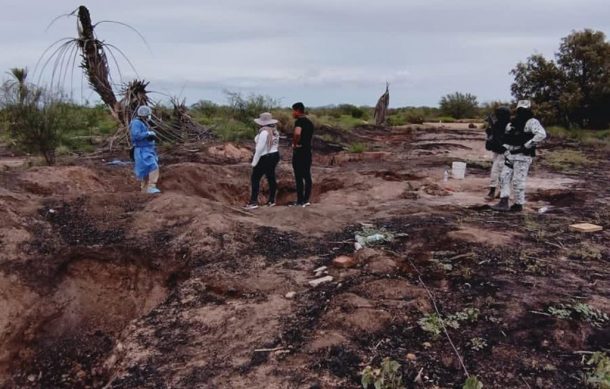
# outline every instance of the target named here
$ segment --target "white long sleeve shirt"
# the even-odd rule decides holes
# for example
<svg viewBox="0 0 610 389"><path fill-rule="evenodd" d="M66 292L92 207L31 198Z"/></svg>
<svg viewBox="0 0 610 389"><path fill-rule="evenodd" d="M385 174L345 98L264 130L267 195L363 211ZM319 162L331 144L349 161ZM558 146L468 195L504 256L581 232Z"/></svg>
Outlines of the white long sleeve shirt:
<svg viewBox="0 0 610 389"><path fill-rule="evenodd" d="M279 148L279 133L274 129L272 130L273 138L271 142L268 141L269 131L264 126L259 132L255 138L256 147L255 148L255 153L251 164L253 167L257 165L259 161L262 156L276 152L278 152Z"/></svg>

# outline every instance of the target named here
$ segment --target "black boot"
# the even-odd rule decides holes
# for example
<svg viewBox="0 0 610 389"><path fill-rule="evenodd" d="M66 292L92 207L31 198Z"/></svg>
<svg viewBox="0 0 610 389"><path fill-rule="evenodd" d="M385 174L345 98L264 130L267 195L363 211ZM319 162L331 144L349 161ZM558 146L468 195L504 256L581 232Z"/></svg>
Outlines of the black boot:
<svg viewBox="0 0 610 389"><path fill-rule="evenodd" d="M522 212L523 210L523 206L522 204L518 204L514 203L510 208L510 212Z"/></svg>
<svg viewBox="0 0 610 389"><path fill-rule="evenodd" d="M486 200L490 201L494 199L496 194L496 188L494 187L490 187L487 195L486 198L485 196Z"/></svg>
<svg viewBox="0 0 610 389"><path fill-rule="evenodd" d="M508 203L509 199L508 197L503 197L505 198L501 198L499 203L493 206L491 206L492 209L497 211L506 212L510 210Z"/></svg>

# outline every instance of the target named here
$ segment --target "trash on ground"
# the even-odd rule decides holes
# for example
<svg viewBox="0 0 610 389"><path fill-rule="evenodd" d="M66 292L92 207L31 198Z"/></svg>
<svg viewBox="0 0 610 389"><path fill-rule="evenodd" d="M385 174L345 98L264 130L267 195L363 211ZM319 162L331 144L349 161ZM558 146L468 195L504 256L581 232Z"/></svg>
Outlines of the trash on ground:
<svg viewBox="0 0 610 389"><path fill-rule="evenodd" d="M355 247L356 251L357 251L364 247L385 242L393 241L394 237L394 234L382 228L380 229L366 227L361 231L357 232L355 235L355 241L356 239Z"/></svg>
<svg viewBox="0 0 610 389"><path fill-rule="evenodd" d="M313 287L317 287L319 285L324 283L333 281L333 277L331 276L326 276L324 277L323 277L309 281L309 285Z"/></svg>
<svg viewBox="0 0 610 389"><path fill-rule="evenodd" d="M579 224L574 224L569 226L571 230L579 232L586 232L584 233L602 231L603 227L601 226L588 223L577 223Z"/></svg>

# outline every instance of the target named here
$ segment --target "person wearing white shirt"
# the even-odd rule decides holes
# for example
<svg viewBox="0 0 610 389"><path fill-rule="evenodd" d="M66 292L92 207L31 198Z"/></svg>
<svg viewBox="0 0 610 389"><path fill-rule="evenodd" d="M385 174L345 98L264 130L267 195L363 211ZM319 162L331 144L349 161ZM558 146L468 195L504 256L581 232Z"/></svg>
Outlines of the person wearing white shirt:
<svg viewBox="0 0 610 389"><path fill-rule="evenodd" d="M277 184L275 174L275 170L280 160L279 149L279 140L280 136L276 126L278 121L272 118L271 113L266 112L259 115L259 118L254 119L254 122L261 126L255 138L256 143L254 156L251 164L253 168L251 178L251 195L249 203L244 207L247 209L254 209L258 208L258 197L260 186L260 181L264 174L269 184L269 197L266 205L269 207L275 206L275 197L277 189Z"/></svg>

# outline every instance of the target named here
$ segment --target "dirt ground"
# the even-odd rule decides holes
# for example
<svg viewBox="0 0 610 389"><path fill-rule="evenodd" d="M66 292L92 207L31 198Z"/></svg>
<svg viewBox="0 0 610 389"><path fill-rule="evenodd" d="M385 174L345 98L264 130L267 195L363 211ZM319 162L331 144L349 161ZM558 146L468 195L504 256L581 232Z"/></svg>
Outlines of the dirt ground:
<svg viewBox="0 0 610 389"><path fill-rule="evenodd" d="M584 148L550 139L541 150L529 177L526 212L518 214L493 213L485 199L491 157L483 149L484 131L463 125L428 125L388 128L365 127L340 137L369 146L366 152L351 155L319 140L315 141L313 206L304 209L283 206L295 198L287 143L280 152L278 207L241 210L248 197L251 152L246 145L196 145L161 151L160 196L139 194L130 166L107 164L122 154L91 158L67 158L56 167L30 167L16 156L0 160L0 369L0 387L76 388L358 388L364 366L377 366L385 356L400 362L406 388L461 388L467 370L490 388L583 388L583 352L610 349L610 323L574 313L565 318L550 314L549 308L581 302L599 312L610 313L609 149ZM457 354L445 336L423 331L420 320L435 312L435 306L444 317L460 312L477 312L472 318L447 329ZM579 148L593 163L559 170L545 161L548 154ZM355 251L354 235L365 227L391 232L395 239ZM443 181L443 173L453 160L468 163L466 179ZM601 232L586 234L569 231L569 224L588 221L605 227ZM354 258L351 267L336 267L332 260L341 254ZM334 280L312 288L308 282L326 274Z"/></svg>

